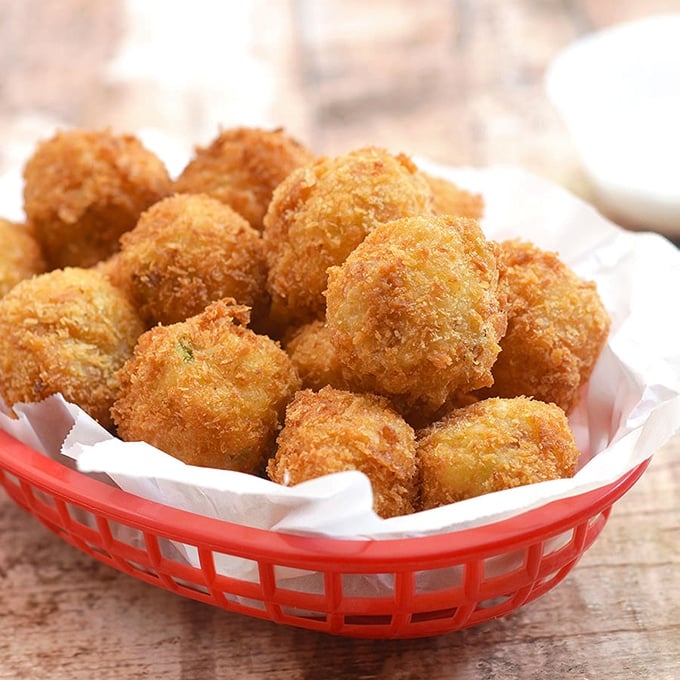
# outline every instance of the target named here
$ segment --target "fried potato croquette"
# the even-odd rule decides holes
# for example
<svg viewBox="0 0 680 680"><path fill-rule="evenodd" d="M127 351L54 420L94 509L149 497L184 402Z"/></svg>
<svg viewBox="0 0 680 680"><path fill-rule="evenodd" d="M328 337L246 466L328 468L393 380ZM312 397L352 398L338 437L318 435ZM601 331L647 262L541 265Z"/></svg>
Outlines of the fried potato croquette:
<svg viewBox="0 0 680 680"><path fill-rule="evenodd" d="M423 173L432 191L433 197L433 206L435 214L447 214L462 217L466 217L479 220L483 216L484 210L483 196L468 191L445 179Z"/></svg>
<svg viewBox="0 0 680 680"><path fill-rule="evenodd" d="M380 225L360 244L341 266L330 268L327 293L327 322L346 378L353 389L390 396L409 420L427 421L452 395L492 384L491 368L500 350L499 341L506 327L505 311L499 295L495 251L486 240L475 220L447 216L407 218Z"/></svg>
<svg viewBox="0 0 680 680"><path fill-rule="evenodd" d="M0 298L14 287L18 282L46 271L46 265L39 246L27 225L16 223L0 218Z"/></svg>
<svg viewBox="0 0 680 680"><path fill-rule="evenodd" d="M508 329L501 341L501 353L493 369L494 385L482 392L482 396L532 396L542 401L554 402L569 414L578 402L580 388L589 378L606 341L610 326L610 318L600 298L595 284L581 279L554 253L544 251L531 244L516 239L499 244L499 257L503 266L502 284L507 291L508 303Z"/></svg>
<svg viewBox="0 0 680 680"><path fill-rule="evenodd" d="M120 252L118 251L109 257L96 263L88 268L103 275L112 283L112 284L121 289L125 287L123 282L119 262L120 264Z"/></svg>
<svg viewBox="0 0 680 680"><path fill-rule="evenodd" d="M300 380L288 356L274 341L245 327L248 321L248 308L221 300L213 303L199 314L176 324L155 327L141 335L133 356L119 372L121 388L111 412L122 440L143 440L188 464L235 470L248 473L261 473L274 445L286 406L300 386Z"/></svg>
<svg viewBox="0 0 680 680"><path fill-rule="evenodd" d="M323 320L315 320L297 329L288 337L284 339L284 347L299 373L303 387L317 391L328 385L340 389L347 388L335 347L332 342L330 330Z"/></svg>
<svg viewBox="0 0 680 680"><path fill-rule="evenodd" d="M24 208L50 268L69 266L88 267L108 257L118 249L119 236L134 226L141 212L169 192L171 183L163 162L132 135L117 135L108 130L94 131L73 129L56 133L53 137L39 144L24 167Z"/></svg>
<svg viewBox="0 0 680 680"><path fill-rule="evenodd" d="M269 268L268 285L272 298L272 317L296 325L323 317L325 308L323 293L326 287L328 267L341 264L346 258L378 224L407 216L431 213L431 192L425 180L412 162L404 155L395 156L382 149L372 147L356 150L337 158L320 158L313 163L295 171L276 189L264 221L264 237Z"/></svg>
<svg viewBox="0 0 680 680"><path fill-rule="evenodd" d="M194 157L184 169L174 184L174 190L181 193L206 193L230 206L258 230L262 229L262 222L274 190L294 169L312 161L313 155L309 149L281 129L270 130L242 127L222 131L209 146L196 149Z"/></svg>
<svg viewBox="0 0 680 680"><path fill-rule="evenodd" d="M594 284L580 279L557 255L520 240L488 242L478 222L484 215L484 197L418 168L407 156L369 145L337 157L319 157L281 129L241 127L223 130L205 147L200 146L174 182L162 161L135 137L106 130L63 130L38 145L24 168L24 226L0 219L0 397L10 406L60 393L126 441L144 441L189 464L267 476L287 486L335 472L358 469L371 481L375 512L386 519L504 489L574 475L579 453L567 420L592 372L609 334L610 320Z"/></svg>
<svg viewBox="0 0 680 680"><path fill-rule="evenodd" d="M268 310L268 299L265 288L266 270L264 247L260 234L243 218L230 207L206 195L178 194L159 201L142 214L135 228L121 236L121 251L112 265L118 271L111 273L112 279L126 291L147 325L176 323L201 312L211 302L223 298L234 298L237 303L249 306L255 319L263 317Z"/></svg>
<svg viewBox="0 0 680 680"><path fill-rule="evenodd" d="M358 469L369 477L374 495L374 511L383 518L412 513L414 509L417 487L414 431L391 407L387 399L368 394L354 394L327 386L316 393L308 389L298 392L286 411L285 424L278 437L278 447L275 457L268 462L267 473L272 481L289 486L331 473Z"/></svg>
<svg viewBox="0 0 680 680"><path fill-rule="evenodd" d="M0 394L8 405L20 402L36 402L56 393L61 393L65 399L76 404L105 427L111 427L110 409L119 386L116 372L132 354L134 345L144 328L136 312L121 292L95 271L77 268L66 268L45 273L20 282L0 300Z"/></svg>
<svg viewBox="0 0 680 680"><path fill-rule="evenodd" d="M422 509L428 509L488 493L532 483L573 476L579 453L564 411L555 405L523 397L510 398L490 398L454 411L442 420L418 433L417 455L420 476Z"/></svg>

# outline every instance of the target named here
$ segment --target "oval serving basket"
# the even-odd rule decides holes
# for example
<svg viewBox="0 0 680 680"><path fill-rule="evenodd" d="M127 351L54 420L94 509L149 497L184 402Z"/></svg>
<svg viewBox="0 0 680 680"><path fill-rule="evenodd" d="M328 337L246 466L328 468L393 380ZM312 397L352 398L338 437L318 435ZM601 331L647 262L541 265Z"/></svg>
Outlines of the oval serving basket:
<svg viewBox="0 0 680 680"><path fill-rule="evenodd" d="M522 236L543 248L557 250L583 276L596 279L603 298L610 303L614 321L610 347L592 376L592 418L576 422L589 458L588 486L495 522L417 537L356 540L284 533L206 517L137 496L93 478L24 445L0 428L0 482L12 499L67 542L104 563L155 586L230 611L293 626L347 636L370 638L403 638L431 636L455 631L506 615L555 587L570 571L604 528L613 504L630 489L644 471L652 454L677 430L680 423L680 386L677 369L678 317L664 314L666 299L657 292L677 289L680 261L674 247L659 236L623 232L562 189L513 168L451 170L431 165L425 168L485 196L488 237L498 239Z"/></svg>
<svg viewBox="0 0 680 680"><path fill-rule="evenodd" d="M612 484L578 496L552 502L519 515L481 527L433 536L392 540L352 540L298 536L251 528L193 514L138 497L77 472L35 451L0 430L0 481L11 498L65 541L102 562L153 585L226 610L294 626L346 636L372 638L406 638L430 636L459 630L508 614L552 589L566 576L604 528L613 504L634 485L650 461L645 461ZM227 558L252 561L257 579L245 580L220 574L218 564ZM292 572L308 575L304 588L291 587L286 576ZM190 565L175 547L180 544L196 553L198 568ZM360 585L367 578L377 580L382 586L369 596Z"/></svg>

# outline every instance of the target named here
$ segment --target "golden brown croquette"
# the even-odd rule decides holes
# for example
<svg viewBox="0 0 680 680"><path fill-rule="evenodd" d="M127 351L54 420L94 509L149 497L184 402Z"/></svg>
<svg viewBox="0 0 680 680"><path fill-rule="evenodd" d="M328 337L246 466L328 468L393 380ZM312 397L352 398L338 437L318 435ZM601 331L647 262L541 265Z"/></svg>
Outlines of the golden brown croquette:
<svg viewBox="0 0 680 680"><path fill-rule="evenodd" d="M540 400L555 403L569 413L578 402L580 388L589 378L606 341L610 326L610 318L600 298L595 284L581 279L554 253L544 251L531 244L517 240L499 243L499 256L502 266L501 284L508 297L508 328L500 343L501 352L492 370L494 384L482 392L480 396L532 396Z"/></svg>
<svg viewBox="0 0 680 680"><path fill-rule="evenodd" d="M342 373L342 368L338 360L336 349L332 342L330 330L323 320L316 320L298 328L284 339L284 347L289 355L301 378L303 387L315 390L319 390L327 385L343 390L347 385Z"/></svg>
<svg viewBox="0 0 680 680"><path fill-rule="evenodd" d="M118 249L118 240L121 234L133 228L141 212L170 192L171 182L164 164L133 135L116 135L109 130L91 130L71 129L57 132L54 136L38 145L24 167L24 210L50 268L69 266L88 267L108 257Z"/></svg>
<svg viewBox="0 0 680 680"><path fill-rule="evenodd" d="M46 271L46 265L39 246L30 229L24 224L16 223L0 218L0 298L22 280Z"/></svg>
<svg viewBox="0 0 680 680"><path fill-rule="evenodd" d="M579 453L564 411L554 405L523 397L507 399L490 398L452 412L442 420L418 433L417 455L421 482L421 498L423 510L500 490L543 481L573 476Z"/></svg>
<svg viewBox="0 0 680 680"><path fill-rule="evenodd" d="M261 319L268 309L266 287L266 265L261 235L230 207L206 195L175 194L158 202L143 213L135 228L121 236L121 250L117 257L118 272L111 276L127 293L148 325L176 323L199 313L210 303L221 298L234 298L237 303L249 306L255 319Z"/></svg>
<svg viewBox="0 0 680 680"><path fill-rule="evenodd" d="M505 311L499 293L495 253L475 220L446 216L406 218L377 226L340 267L330 268L327 294L327 320L343 371L353 389L391 396L407 418L412 412L420 421L434 414L453 395L491 384L491 370L500 350L499 341L505 329Z"/></svg>
<svg viewBox="0 0 680 680"><path fill-rule="evenodd" d="M66 268L39 275L20 282L0 300L0 394L9 406L17 402L37 402L57 392L79 406L106 428L111 426L110 409L119 387L116 372L131 355L137 338L143 331L143 325L136 312L124 295L101 274L92 270L77 268Z"/></svg>
<svg viewBox="0 0 680 680"><path fill-rule="evenodd" d="M266 130L258 128L240 127L224 130L206 147L197 147L193 158L184 169L174 184L174 190L181 193L206 193L234 209L256 229L261 231L263 219L275 188L295 169L311 161L313 156L310 150L282 129Z"/></svg>
<svg viewBox="0 0 680 680"><path fill-rule="evenodd" d="M303 481L340 471L359 470L369 477L374 495L374 511L383 518L412 513L416 496L415 434L413 430L392 408L387 399L369 394L354 394L326 386L317 393L310 390L299 391L287 409L284 427L279 436L276 456L269 461L267 472L272 480L285 485L294 485Z"/></svg>
<svg viewBox="0 0 680 680"><path fill-rule="evenodd" d="M445 179L423 173L432 191L433 197L433 206L435 214L444 214L475 219L479 220L484 214L484 200L480 194L470 192Z"/></svg>
<svg viewBox="0 0 680 680"><path fill-rule="evenodd" d="M267 458L271 454L286 406L300 385L296 371L287 355L274 341L247 328L248 308L221 300L211 304L201 313L177 324L155 327L141 335L133 356L120 371L121 390L111 412L123 440L143 440L188 464L229 469L250 473L261 473Z"/></svg>

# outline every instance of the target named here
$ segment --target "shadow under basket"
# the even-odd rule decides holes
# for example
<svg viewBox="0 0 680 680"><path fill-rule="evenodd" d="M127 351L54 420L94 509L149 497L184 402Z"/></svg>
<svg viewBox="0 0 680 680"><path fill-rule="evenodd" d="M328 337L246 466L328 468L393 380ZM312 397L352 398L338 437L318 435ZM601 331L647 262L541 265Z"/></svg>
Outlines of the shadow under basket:
<svg viewBox="0 0 680 680"><path fill-rule="evenodd" d="M645 461L612 484L572 498L552 502L522 514L481 527L432 536L394 540L350 540L292 535L252 528L201 516L143 499L89 477L40 454L0 430L0 482L12 499L65 541L102 562L150 584L222 609L279 623L339 635L368 638L412 638L445 634L503 616L549 591L565 577L604 528L612 506L639 478L650 461ZM242 578L228 574L236 563Z"/></svg>

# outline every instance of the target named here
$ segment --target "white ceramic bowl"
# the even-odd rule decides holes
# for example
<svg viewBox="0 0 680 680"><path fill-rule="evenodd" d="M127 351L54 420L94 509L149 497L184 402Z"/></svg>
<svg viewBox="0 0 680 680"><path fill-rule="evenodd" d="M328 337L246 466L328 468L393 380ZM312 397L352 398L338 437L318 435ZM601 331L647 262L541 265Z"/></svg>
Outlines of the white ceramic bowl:
<svg viewBox="0 0 680 680"><path fill-rule="evenodd" d="M551 63L546 76L547 93L566 123L592 183L596 201L602 209L620 218L625 223L640 229L656 229L675 237L680 235L680 14L657 16L611 28L588 36L567 47Z"/></svg>

